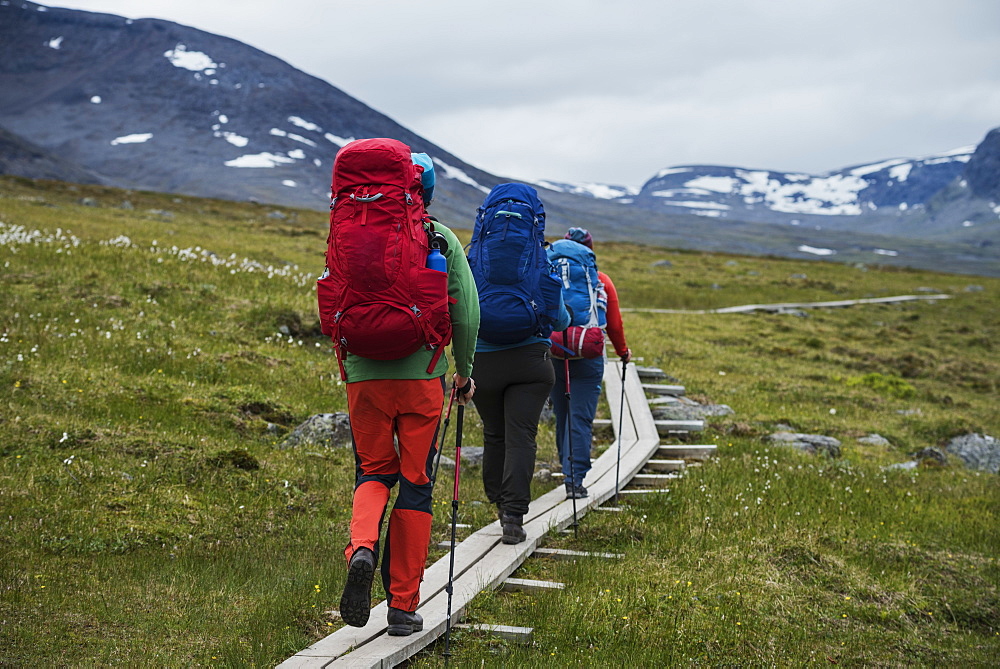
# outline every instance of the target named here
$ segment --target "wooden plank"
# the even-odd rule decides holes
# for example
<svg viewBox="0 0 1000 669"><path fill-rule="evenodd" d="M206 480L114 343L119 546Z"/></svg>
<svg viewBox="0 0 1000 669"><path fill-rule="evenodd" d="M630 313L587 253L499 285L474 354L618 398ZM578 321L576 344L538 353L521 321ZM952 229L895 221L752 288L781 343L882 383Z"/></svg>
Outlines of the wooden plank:
<svg viewBox="0 0 1000 669"><path fill-rule="evenodd" d="M652 407L679 403L680 401L677 396L669 395L665 395L647 400L647 404Z"/></svg>
<svg viewBox="0 0 1000 669"><path fill-rule="evenodd" d="M472 631L483 632L508 640L528 644L532 643L533 637L533 628L512 626L483 624L475 624L464 623L454 626L461 629L468 629Z"/></svg>
<svg viewBox="0 0 1000 669"><path fill-rule="evenodd" d="M670 314L725 314L748 313L756 311L763 311L778 312L793 309L850 307L855 305L893 303L909 301L925 300L934 301L942 299L950 299L951 295L941 294L931 295L908 295L877 298L870 298L824 302L796 303L755 304L704 310L692 310L641 308L621 308L621 312L632 312Z"/></svg>
<svg viewBox="0 0 1000 669"><path fill-rule="evenodd" d="M655 425L660 435L665 436L677 432L687 432L700 431L704 429L704 420L656 420Z"/></svg>
<svg viewBox="0 0 1000 669"><path fill-rule="evenodd" d="M702 460L715 455L717 449L716 445L661 445L657 450L656 457L675 458L681 458L697 460Z"/></svg>
<svg viewBox="0 0 1000 669"><path fill-rule="evenodd" d="M628 489L624 489L620 491L620 495L635 495L658 494L669 494L671 489L667 488L656 489L652 488L630 488Z"/></svg>
<svg viewBox="0 0 1000 669"><path fill-rule="evenodd" d="M649 379L654 380L665 379L667 375L662 369L654 367L648 367L633 365L640 379L646 380Z"/></svg>
<svg viewBox="0 0 1000 669"><path fill-rule="evenodd" d="M613 507L601 506L595 508L594 511L607 512L621 512L624 510L619 507Z"/></svg>
<svg viewBox="0 0 1000 669"><path fill-rule="evenodd" d="M681 473L657 474L638 473L630 480L630 485L635 486L660 486L665 482L674 479L681 478Z"/></svg>
<svg viewBox="0 0 1000 669"><path fill-rule="evenodd" d="M556 591L565 589L565 584L556 582L529 579L511 578L507 578L501 586L501 590L507 592L520 592L535 593Z"/></svg>
<svg viewBox="0 0 1000 669"><path fill-rule="evenodd" d="M624 554L608 553L597 553L551 548L536 548L533 555L539 557L547 557L562 560L574 560L580 558L593 558L618 559L625 558Z"/></svg>
<svg viewBox="0 0 1000 669"><path fill-rule="evenodd" d="M669 472L684 471L686 464L683 459L654 459L647 462L644 469L650 472Z"/></svg>
<svg viewBox="0 0 1000 669"><path fill-rule="evenodd" d="M642 384L642 390L651 394L675 396L681 396L685 394L685 387L680 385L654 384Z"/></svg>

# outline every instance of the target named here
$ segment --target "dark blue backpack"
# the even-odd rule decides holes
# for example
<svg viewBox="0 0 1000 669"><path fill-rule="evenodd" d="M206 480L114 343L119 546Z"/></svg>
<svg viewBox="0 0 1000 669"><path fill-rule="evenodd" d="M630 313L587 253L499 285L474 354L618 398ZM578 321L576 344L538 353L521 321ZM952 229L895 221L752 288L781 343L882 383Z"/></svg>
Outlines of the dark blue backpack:
<svg viewBox="0 0 1000 669"><path fill-rule="evenodd" d="M559 314L560 282L552 271L546 255L544 235L545 212L534 188L520 183L505 183L494 187L478 210L468 257L479 295L481 315L479 337L486 342L499 345L515 344L532 336L548 337L552 331L552 324Z"/></svg>

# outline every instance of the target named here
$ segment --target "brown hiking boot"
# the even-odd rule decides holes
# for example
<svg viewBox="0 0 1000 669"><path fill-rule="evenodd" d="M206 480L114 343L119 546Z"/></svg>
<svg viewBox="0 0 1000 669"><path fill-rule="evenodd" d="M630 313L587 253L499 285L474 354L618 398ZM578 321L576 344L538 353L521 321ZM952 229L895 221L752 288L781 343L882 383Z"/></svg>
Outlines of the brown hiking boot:
<svg viewBox="0 0 1000 669"><path fill-rule="evenodd" d="M340 615L346 624L356 627L364 627L369 620L371 604L371 589L375 568L375 558L373 553L369 548L361 547L354 551L349 563L347 576L340 604Z"/></svg>

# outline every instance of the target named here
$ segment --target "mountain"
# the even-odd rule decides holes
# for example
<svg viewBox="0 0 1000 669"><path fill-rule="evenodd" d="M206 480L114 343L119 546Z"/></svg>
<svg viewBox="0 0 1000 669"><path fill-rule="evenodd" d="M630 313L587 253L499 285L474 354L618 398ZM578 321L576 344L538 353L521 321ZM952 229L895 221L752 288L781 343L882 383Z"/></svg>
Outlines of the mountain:
<svg viewBox="0 0 1000 669"><path fill-rule="evenodd" d="M91 184L99 184L103 181L91 171L30 142L0 127L0 174L14 174L30 178L54 180Z"/></svg>
<svg viewBox="0 0 1000 669"><path fill-rule="evenodd" d="M240 200L247 199L318 209L327 208L331 165L338 148L355 137L391 136L433 156L445 183L437 190L442 201L458 198L457 206L474 208L496 180L327 83L241 42L158 19L129 20L118 16L45 7L28 2L0 2L0 123L11 133L68 162L83 165L110 185Z"/></svg>
<svg viewBox="0 0 1000 669"><path fill-rule="evenodd" d="M456 228L472 228L476 208L493 185L518 179L491 174L468 163L324 81L300 71L276 57L229 38L159 19L130 20L115 15L51 8L25 1L0 0L0 167L1 173L323 210L327 209L330 172L337 149L353 138L392 136L433 157L439 177L432 212ZM996 155L980 157L977 152L855 167L820 177L727 167L687 166L660 171L640 189L596 184L538 183L548 213L547 232L554 237L574 225L588 227L599 241L621 240L681 249L807 257L817 248L843 262L874 262L1000 275L1000 261L989 245L998 241L992 203L997 174Z"/></svg>

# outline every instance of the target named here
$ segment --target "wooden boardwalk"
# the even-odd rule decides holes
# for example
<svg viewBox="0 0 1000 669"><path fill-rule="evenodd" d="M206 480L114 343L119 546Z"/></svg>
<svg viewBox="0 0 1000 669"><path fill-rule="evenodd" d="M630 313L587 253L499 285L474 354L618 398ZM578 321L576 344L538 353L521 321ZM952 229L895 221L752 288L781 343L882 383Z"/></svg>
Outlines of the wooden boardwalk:
<svg viewBox="0 0 1000 669"><path fill-rule="evenodd" d="M943 294L933 294L931 295L909 295L875 298L821 302L755 304L704 310L690 310L643 308L621 308L621 312L633 312L671 314L714 314L747 313L761 311L775 313L814 308L841 308L865 304L886 304L924 300L932 301L950 299L951 295Z"/></svg>
<svg viewBox="0 0 1000 669"><path fill-rule="evenodd" d="M391 637L386 634L386 605L384 601L373 608L368 625L362 628L344 627L296 654L278 666L283 669L333 667L391 668L412 656L446 633L449 554L426 569L421 589L422 602L417 611L424 617L424 630L407 637ZM496 521L477 531L456 546L452 614L452 626L461 620L465 606L482 591L497 588L535 551L550 531L563 529L572 524L573 503L566 499L564 488L560 486L533 501L525 518L526 542L514 545L501 544L501 528ZM616 431L622 417L622 430L617 439L594 463L584 482L589 491L589 497L577 501L577 517L582 516L615 495L618 446L621 442L620 488L633 479L660 448L660 436L646 400L644 388L633 364L626 368L624 400L622 405L622 368L620 362L609 360L605 367L604 386Z"/></svg>

